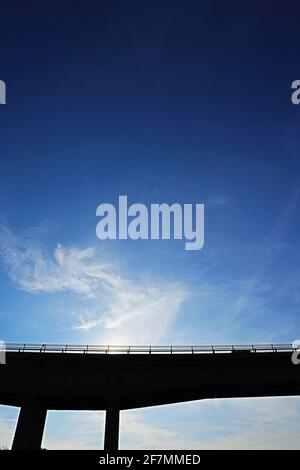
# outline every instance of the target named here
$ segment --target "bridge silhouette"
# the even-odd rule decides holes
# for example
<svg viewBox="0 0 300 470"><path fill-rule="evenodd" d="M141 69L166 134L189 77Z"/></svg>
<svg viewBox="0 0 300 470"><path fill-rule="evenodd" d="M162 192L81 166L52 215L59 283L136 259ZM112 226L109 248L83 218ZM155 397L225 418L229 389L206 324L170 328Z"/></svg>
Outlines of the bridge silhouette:
<svg viewBox="0 0 300 470"><path fill-rule="evenodd" d="M266 345L196 346L95 346L28 344L5 344L6 364L0 366L0 404L21 407L14 438L12 449L40 449L45 425L47 410L106 410L104 442L104 450L114 450L118 448L120 411L137 408L212 398L256 397L300 395L300 367L293 364L291 360L292 352L296 349L290 344Z"/></svg>

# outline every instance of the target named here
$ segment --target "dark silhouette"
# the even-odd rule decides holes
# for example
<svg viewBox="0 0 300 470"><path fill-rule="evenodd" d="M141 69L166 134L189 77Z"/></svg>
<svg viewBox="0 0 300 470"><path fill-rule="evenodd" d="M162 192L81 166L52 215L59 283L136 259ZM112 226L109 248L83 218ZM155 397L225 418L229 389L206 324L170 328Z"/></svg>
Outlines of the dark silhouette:
<svg viewBox="0 0 300 470"><path fill-rule="evenodd" d="M12 449L40 449L41 445L47 410L51 409L64 410L106 410L104 449L113 450L118 448L120 410L211 398L300 395L300 368L293 364L291 360L293 349L291 345L232 346L157 347L127 347L85 346L6 345L6 365L0 365L0 404L21 407Z"/></svg>

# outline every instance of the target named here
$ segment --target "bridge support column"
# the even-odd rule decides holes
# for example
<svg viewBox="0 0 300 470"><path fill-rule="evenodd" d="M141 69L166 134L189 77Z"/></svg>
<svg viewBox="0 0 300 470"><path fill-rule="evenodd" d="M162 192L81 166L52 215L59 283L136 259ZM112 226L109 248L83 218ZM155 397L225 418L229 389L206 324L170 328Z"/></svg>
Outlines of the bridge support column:
<svg viewBox="0 0 300 470"><path fill-rule="evenodd" d="M105 427L104 446L104 450L108 451L109 450L118 450L119 432L119 422L120 412L117 397L113 396L108 398L108 400L106 412Z"/></svg>
<svg viewBox="0 0 300 470"><path fill-rule="evenodd" d="M41 446L47 411L47 409L43 407L38 403L32 401L25 404L21 407L13 442L12 450L39 450Z"/></svg>

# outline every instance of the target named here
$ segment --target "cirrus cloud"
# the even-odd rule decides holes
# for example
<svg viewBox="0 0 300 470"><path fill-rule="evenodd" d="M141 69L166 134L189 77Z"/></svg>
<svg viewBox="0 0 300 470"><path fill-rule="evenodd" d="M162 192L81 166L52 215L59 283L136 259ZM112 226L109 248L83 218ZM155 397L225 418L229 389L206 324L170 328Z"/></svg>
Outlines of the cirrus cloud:
<svg viewBox="0 0 300 470"><path fill-rule="evenodd" d="M80 308L69 312L75 321L74 328L82 332L98 329L102 333L101 340L112 344L128 342L144 343L164 341L177 315L182 304L187 297L188 291L182 283L174 281L167 282L156 279L134 280L129 276L122 273L116 262L108 262L102 258L93 246L81 249L77 247L65 247L58 243L52 254L48 252L39 245L38 239L31 237L26 237L22 239L16 236L6 227L0 227L0 253L8 275L17 287L29 293L76 295Z"/></svg>

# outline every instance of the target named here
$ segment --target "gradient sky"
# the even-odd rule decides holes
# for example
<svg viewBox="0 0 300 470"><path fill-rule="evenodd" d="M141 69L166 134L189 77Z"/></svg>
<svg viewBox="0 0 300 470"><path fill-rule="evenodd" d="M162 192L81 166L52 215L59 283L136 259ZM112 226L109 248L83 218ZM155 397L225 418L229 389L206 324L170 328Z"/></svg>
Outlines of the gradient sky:
<svg viewBox="0 0 300 470"><path fill-rule="evenodd" d="M300 177L299 172L300 108L291 103L291 82L300 78L299 6L292 0L287 7L268 2L206 1L90 1L32 2L11 1L1 3L0 26L0 79L7 83L7 104L0 109L0 338L6 342L154 344L217 344L290 342L300 337L299 326L300 249L299 240ZM211 448L299 446L300 403L298 398L208 401L123 413L121 447L152 447ZM205 203L205 245L202 251L185 251L183 241L101 241L96 238L96 207L105 201L116 205L120 194L128 195L129 203ZM68 446L91 448L101 443L102 413L49 413L44 445L49 448ZM9 445L18 410L0 407L0 440Z"/></svg>

